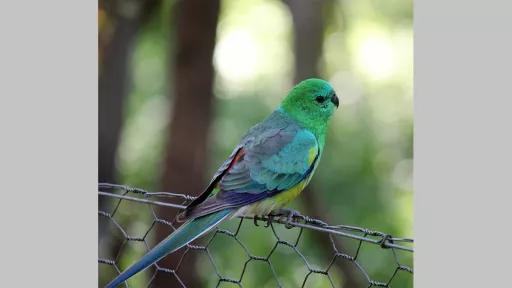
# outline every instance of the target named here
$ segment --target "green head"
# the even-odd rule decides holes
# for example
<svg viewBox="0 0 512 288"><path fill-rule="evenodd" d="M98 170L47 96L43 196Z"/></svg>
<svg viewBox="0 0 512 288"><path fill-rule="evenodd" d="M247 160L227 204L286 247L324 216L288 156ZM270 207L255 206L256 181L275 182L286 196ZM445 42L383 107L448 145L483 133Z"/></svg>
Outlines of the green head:
<svg viewBox="0 0 512 288"><path fill-rule="evenodd" d="M315 131L319 133L325 133L325 128L329 119L335 110L339 105L339 100L331 85L326 81L319 79L311 78L301 82L294 87L283 101L280 107L280 109L286 113L301 125L307 128Z"/></svg>

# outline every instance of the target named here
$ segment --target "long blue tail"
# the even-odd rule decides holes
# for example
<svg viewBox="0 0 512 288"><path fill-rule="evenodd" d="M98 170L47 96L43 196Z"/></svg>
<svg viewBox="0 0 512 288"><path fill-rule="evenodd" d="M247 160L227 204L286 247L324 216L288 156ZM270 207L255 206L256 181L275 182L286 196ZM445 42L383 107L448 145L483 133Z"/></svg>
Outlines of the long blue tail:
<svg viewBox="0 0 512 288"><path fill-rule="evenodd" d="M214 213L193 219L185 223L165 239L163 240L139 260L124 271L109 283L105 288L114 288L128 279L137 273L147 268L170 253L175 251L209 231L233 213L233 209L226 209Z"/></svg>

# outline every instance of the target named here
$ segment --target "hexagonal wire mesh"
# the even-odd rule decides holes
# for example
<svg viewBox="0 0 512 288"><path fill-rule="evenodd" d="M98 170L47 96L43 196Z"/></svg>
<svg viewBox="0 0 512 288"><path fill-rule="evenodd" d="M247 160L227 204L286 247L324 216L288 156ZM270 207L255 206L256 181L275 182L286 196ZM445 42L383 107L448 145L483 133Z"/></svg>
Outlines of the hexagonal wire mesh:
<svg viewBox="0 0 512 288"><path fill-rule="evenodd" d="M202 283L209 287L220 287L229 284L241 287L389 287L393 286L404 287L412 287L412 266L413 240L406 238L396 238L384 233L357 227L341 225L329 225L319 220L310 218L296 219L289 223L283 218L264 219L258 223L251 218L243 218L230 220L205 236L167 256L177 259L173 267L162 267L157 263L141 275L137 275L125 283L126 287L154 286L154 280L159 274L170 275L176 287L188 287L180 277L184 269L196 269L203 272ZM165 192L148 192L144 190L121 185L102 183L99 187L99 196L113 201L109 211L99 210L99 264L100 286L104 285L134 261L147 252L154 243L152 238L158 225L162 225L171 233L176 227L173 219L194 197L185 195ZM186 267L188 257L199 257L195 267ZM372 249L373 253L364 255L364 251ZM163 214L156 207L167 209ZM383 271L382 266L389 268ZM375 273L368 272L378 269Z"/></svg>

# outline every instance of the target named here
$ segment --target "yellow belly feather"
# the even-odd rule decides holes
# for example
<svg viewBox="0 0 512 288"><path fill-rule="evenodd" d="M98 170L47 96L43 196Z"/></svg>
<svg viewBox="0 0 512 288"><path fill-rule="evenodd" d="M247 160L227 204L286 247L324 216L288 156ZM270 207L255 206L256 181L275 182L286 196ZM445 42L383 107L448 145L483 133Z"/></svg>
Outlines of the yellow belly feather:
<svg viewBox="0 0 512 288"><path fill-rule="evenodd" d="M247 206L240 209L234 216L263 216L268 214L273 210L281 208L290 202L298 196L304 189L310 181L314 172L317 163L315 163L315 166L308 177L300 182L295 186L276 195L268 199L263 200ZM316 147L309 149L308 161L311 166L315 160L318 151Z"/></svg>
<svg viewBox="0 0 512 288"><path fill-rule="evenodd" d="M262 216L269 214L273 210L281 208L290 202L298 196L302 192L309 182L311 178L313 173L311 175L293 187L278 194L268 199L263 200L247 206L241 209L236 215L253 216L255 215Z"/></svg>

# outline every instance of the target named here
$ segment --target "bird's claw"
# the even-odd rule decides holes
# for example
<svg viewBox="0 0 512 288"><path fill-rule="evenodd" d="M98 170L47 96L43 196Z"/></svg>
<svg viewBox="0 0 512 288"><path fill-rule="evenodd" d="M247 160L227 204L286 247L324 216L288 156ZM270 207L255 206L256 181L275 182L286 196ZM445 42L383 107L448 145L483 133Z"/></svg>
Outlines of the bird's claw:
<svg viewBox="0 0 512 288"><path fill-rule="evenodd" d="M286 217L286 220L284 224L286 229L290 229L294 227L293 222L300 219L301 220L306 222L307 218L295 210L286 208L281 208L269 214L269 216L274 217Z"/></svg>
<svg viewBox="0 0 512 288"><path fill-rule="evenodd" d="M265 221L265 225L264 226L262 226L266 228L270 226L272 221L273 221L274 215L270 214L265 218L266 217L261 217L257 215L254 215L253 217L254 225L259 227L261 225L257 223L259 222L257 221Z"/></svg>
<svg viewBox="0 0 512 288"><path fill-rule="evenodd" d="M295 210L290 210L290 212L287 217L287 220L285 226L288 229L290 229L294 227L292 224L293 221L295 220L295 221L299 219L304 221L305 220L305 216L304 216L297 211Z"/></svg>
<svg viewBox="0 0 512 288"><path fill-rule="evenodd" d="M272 214L268 214L270 215L267 215L267 218L266 225L263 227L268 228L270 226L273 220L274 216Z"/></svg>
<svg viewBox="0 0 512 288"><path fill-rule="evenodd" d="M255 215L254 215L253 219L254 223L255 226L259 226L259 224L257 223L259 219L259 217Z"/></svg>
<svg viewBox="0 0 512 288"><path fill-rule="evenodd" d="M269 227L275 218L279 218L282 217L286 219L283 224L284 224L285 228L290 229L295 227L294 222L298 222L300 221L306 224L311 224L319 226L327 226L327 224L321 220L313 219L307 216L302 215L301 213L293 209L285 208L280 208L269 213L266 217L254 216L253 218L255 226L261 226L256 222L260 220L265 220L265 228Z"/></svg>

